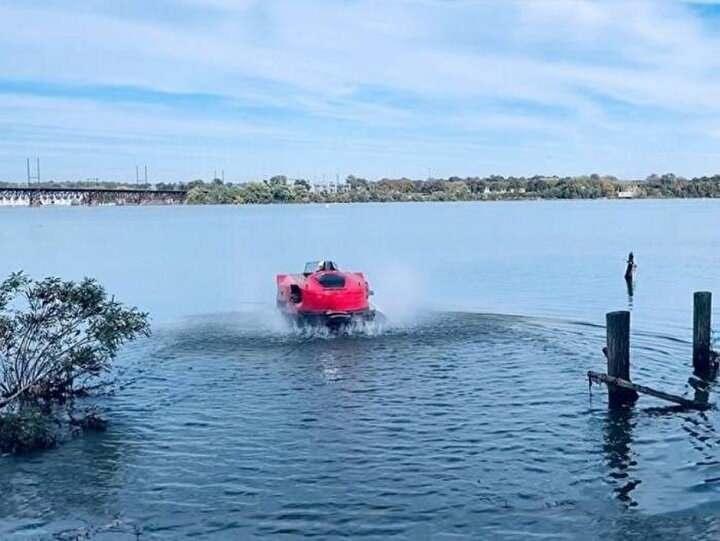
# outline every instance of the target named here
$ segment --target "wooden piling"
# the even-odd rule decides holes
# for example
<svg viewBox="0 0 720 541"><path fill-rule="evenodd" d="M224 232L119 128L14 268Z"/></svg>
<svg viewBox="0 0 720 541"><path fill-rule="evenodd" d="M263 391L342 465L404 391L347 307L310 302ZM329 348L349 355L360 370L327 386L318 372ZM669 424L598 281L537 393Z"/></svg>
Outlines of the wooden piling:
<svg viewBox="0 0 720 541"><path fill-rule="evenodd" d="M693 332L693 365L695 373L702 377L706 377L712 373L713 364L711 357L711 319L712 297L711 292L694 292Z"/></svg>
<svg viewBox="0 0 720 541"><path fill-rule="evenodd" d="M630 311L617 311L606 314L607 358L607 374L612 378L618 378L630 382L630 359L629 355L630 333ZM609 402L612 407L625 405L636 401L638 396L635 390L620 387L614 384L608 384Z"/></svg>
<svg viewBox="0 0 720 541"><path fill-rule="evenodd" d="M634 261L634 255L631 251L628 256L627 265L624 277L627 283L629 288L634 280L636 265Z"/></svg>

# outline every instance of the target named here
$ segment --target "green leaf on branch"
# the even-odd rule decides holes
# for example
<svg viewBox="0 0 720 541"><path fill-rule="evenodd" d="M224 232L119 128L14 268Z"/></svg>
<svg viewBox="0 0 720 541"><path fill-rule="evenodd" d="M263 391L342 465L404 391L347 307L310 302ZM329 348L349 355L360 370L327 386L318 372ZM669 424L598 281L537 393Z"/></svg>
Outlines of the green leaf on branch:
<svg viewBox="0 0 720 541"><path fill-rule="evenodd" d="M64 281L54 276L35 282L21 272L11 275L0 284L0 409L15 400L52 402L72 398L77 378L91 378L100 376L109 369L121 345L140 336L149 336L148 314L133 307L128 307L108 296L105 290L97 281L87 278L79 282Z"/></svg>

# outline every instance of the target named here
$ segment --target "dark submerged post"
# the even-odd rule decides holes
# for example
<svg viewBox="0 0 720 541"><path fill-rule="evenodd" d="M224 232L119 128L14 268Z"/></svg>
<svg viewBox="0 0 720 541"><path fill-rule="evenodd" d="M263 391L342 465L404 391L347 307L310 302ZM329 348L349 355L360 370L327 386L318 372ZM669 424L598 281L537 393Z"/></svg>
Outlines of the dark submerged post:
<svg viewBox="0 0 720 541"><path fill-rule="evenodd" d="M628 256L627 265L624 277L626 281L631 285L634 279L634 275L636 266L634 262L634 255L631 251Z"/></svg>
<svg viewBox="0 0 720 541"><path fill-rule="evenodd" d="M693 328L693 365L695 373L701 376L709 376L712 372L711 351L710 347L711 335L711 292L694 292L694 299Z"/></svg>
<svg viewBox="0 0 720 541"><path fill-rule="evenodd" d="M630 332L630 311L617 311L606 314L607 350L607 372L609 376L630 381L630 363L629 354ZM625 389L609 383L608 388L610 407L616 407L631 404L637 400L638 394L633 390Z"/></svg>

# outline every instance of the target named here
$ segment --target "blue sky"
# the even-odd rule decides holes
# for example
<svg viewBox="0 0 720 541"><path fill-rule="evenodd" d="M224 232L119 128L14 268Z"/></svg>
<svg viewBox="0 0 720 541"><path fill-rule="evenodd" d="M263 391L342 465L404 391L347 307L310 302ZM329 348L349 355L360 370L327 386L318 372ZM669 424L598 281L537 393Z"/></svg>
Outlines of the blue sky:
<svg viewBox="0 0 720 541"><path fill-rule="evenodd" d="M0 0L0 180L23 180L26 157L40 156L45 179L134 179L136 165L148 165L153 181L207 178L224 168L226 179L242 181L279 173L321 181L353 174L374 178L389 176L509 175L607 173L628 178L669 171L689 176L720 173L720 0L669 1L495 0L235 0L13 1Z"/></svg>

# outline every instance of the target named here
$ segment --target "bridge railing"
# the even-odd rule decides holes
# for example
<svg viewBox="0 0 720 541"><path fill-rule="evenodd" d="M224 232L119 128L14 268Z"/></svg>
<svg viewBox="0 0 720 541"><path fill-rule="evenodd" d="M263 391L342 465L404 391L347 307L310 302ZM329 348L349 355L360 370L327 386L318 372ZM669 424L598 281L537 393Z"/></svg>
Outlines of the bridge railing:
<svg viewBox="0 0 720 541"><path fill-rule="evenodd" d="M0 206L88 205L129 205L158 204L181 204L185 202L186 192L181 190L151 190L72 188L13 187L0 188Z"/></svg>

